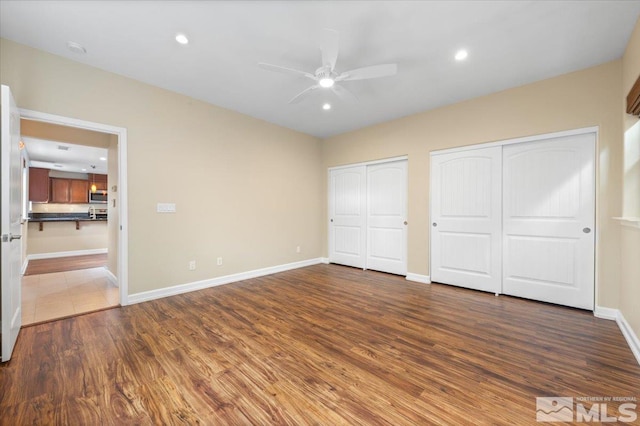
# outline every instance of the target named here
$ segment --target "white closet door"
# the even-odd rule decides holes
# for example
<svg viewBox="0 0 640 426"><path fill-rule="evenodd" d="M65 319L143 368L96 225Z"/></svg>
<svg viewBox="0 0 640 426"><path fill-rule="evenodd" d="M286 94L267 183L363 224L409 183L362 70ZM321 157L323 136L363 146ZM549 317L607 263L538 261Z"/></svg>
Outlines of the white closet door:
<svg viewBox="0 0 640 426"><path fill-rule="evenodd" d="M503 151L504 165L504 267L503 290L506 294L586 309L594 309L594 233L595 189L594 166L595 134L584 134L535 142L505 146Z"/></svg>
<svg viewBox="0 0 640 426"><path fill-rule="evenodd" d="M337 169L330 171L329 194L329 262L336 263L365 269L366 215L366 166L361 166Z"/></svg>
<svg viewBox="0 0 640 426"><path fill-rule="evenodd" d="M431 186L432 190L431 209L431 281L450 284L478 290L500 293L501 287L502 238L501 227L501 207L502 189L501 146L467 151L433 155L431 161Z"/></svg>
<svg viewBox="0 0 640 426"><path fill-rule="evenodd" d="M407 272L407 160L367 166L367 247L366 268L405 276Z"/></svg>

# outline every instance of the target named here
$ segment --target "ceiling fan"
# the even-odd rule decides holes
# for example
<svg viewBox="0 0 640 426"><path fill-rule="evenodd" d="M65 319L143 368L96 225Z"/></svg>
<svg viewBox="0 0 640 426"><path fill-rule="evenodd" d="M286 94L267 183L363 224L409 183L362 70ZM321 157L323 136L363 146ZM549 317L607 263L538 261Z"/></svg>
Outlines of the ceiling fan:
<svg viewBox="0 0 640 426"><path fill-rule="evenodd" d="M338 31L324 28L320 47L322 56L322 66L317 69L313 73L262 62L257 65L268 70L304 76L316 82L316 83L299 93L288 102L291 104L299 102L313 92L319 89L329 89L334 92L337 96L344 100L357 100L354 94L338 83L344 81L370 79L396 75L397 71L397 64L385 64L363 67L339 73L335 72L335 66L339 51L339 35Z"/></svg>

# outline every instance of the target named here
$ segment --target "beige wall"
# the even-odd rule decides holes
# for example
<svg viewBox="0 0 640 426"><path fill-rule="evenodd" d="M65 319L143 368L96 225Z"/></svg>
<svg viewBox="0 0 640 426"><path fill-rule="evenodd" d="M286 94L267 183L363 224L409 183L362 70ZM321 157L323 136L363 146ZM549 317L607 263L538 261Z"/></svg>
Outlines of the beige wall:
<svg viewBox="0 0 640 426"><path fill-rule="evenodd" d="M640 340L640 261L640 228L621 226L621 268L620 309L625 318L631 326ZM640 217L640 122L638 116L634 117L623 112L622 114L624 123L625 137L622 143L624 147L625 165L623 171L624 189L624 215ZM635 82L640 76L640 19L636 24L622 60L622 93L623 103L625 103L627 94Z"/></svg>
<svg viewBox="0 0 640 426"><path fill-rule="evenodd" d="M621 60L430 111L425 112L328 139L323 144L323 168L325 175L328 167L408 154L409 162L409 246L408 272L429 275L429 151L599 125L597 204L597 274L599 286L597 290L597 305L617 308L618 304L620 273L619 252L620 230L618 224L610 218L620 214L621 200L621 177L618 172L622 165L622 151L619 143L622 132L619 112L621 84ZM326 236L326 213L323 222ZM328 248L323 238L325 255ZM322 211L326 212L326 198Z"/></svg>
<svg viewBox="0 0 640 426"><path fill-rule="evenodd" d="M21 135L40 139L63 142L102 148L108 148L111 135L104 133L54 124L31 120L21 119Z"/></svg>
<svg viewBox="0 0 640 426"><path fill-rule="evenodd" d="M33 222L29 222L28 226L27 247L27 255L64 252L84 250L107 249L107 223L104 221L92 222L85 221L80 223L80 229L76 230L76 222L47 222L43 223L43 230L39 231L39 223Z"/></svg>
<svg viewBox="0 0 640 426"><path fill-rule="evenodd" d="M117 258L118 260L119 212L118 172L118 138L114 135L110 135L110 142L108 150L108 180L107 185L109 197L107 208L108 210L108 256L107 269L117 278L118 270Z"/></svg>
<svg viewBox="0 0 640 426"><path fill-rule="evenodd" d="M126 128L128 140L128 234L129 294L318 257L321 253L323 235L320 228L322 207L320 194L323 174L319 166L320 143L318 139L234 112L2 39L0 43L0 78L2 83L11 86L18 107ZM173 202L177 204L177 214L159 214L155 212L157 202ZM190 260L197 260L197 270L189 271L187 267ZM216 266L215 257L223 257L223 266ZM295 250L298 245L303 249L298 255Z"/></svg>

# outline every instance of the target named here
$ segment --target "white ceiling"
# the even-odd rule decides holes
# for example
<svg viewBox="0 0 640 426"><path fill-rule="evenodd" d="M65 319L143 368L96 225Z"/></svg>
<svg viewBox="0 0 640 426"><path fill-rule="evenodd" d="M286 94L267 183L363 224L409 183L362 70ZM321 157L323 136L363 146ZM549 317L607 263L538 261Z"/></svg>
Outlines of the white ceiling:
<svg viewBox="0 0 640 426"><path fill-rule="evenodd" d="M29 156L30 166L67 172L86 173L107 174L108 153L107 149L82 145L46 140L28 137L21 138L25 144L25 148Z"/></svg>
<svg viewBox="0 0 640 426"><path fill-rule="evenodd" d="M324 138L363 127L603 63L621 57L640 10L639 1L299 1L44 1L0 1L0 33L2 37L164 88L302 132ZM357 103L344 103L325 91L318 91L297 105L286 102L310 84L307 78L276 73L259 68L257 62L267 62L312 72L320 66L319 42L323 27L340 31L340 50L336 72L370 65L396 62L399 69L397 76L373 80L341 82L360 99ZM84 56L68 50L67 41L79 42L88 50ZM469 58L457 63L452 57L460 47L469 50ZM184 32L190 39L188 46L177 45L173 36ZM324 112L320 106L328 100L334 107Z"/></svg>

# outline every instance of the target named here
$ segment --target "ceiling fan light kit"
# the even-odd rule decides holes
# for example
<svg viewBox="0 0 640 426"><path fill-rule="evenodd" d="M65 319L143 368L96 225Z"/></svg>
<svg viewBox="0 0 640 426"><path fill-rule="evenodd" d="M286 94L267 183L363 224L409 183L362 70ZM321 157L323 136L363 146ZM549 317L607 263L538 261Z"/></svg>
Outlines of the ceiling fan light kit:
<svg viewBox="0 0 640 426"><path fill-rule="evenodd" d="M397 74L397 64L385 64L363 67L339 73L335 72L335 67L339 51L339 34L336 30L328 29L324 29L320 46L322 57L322 66L316 70L313 74L308 72L272 64L262 62L258 64L262 68L273 71L307 77L316 83L291 98L290 105L301 101L317 89L329 89L341 99L345 101L356 101L357 97L342 85L336 83L353 80L361 80L385 77Z"/></svg>

